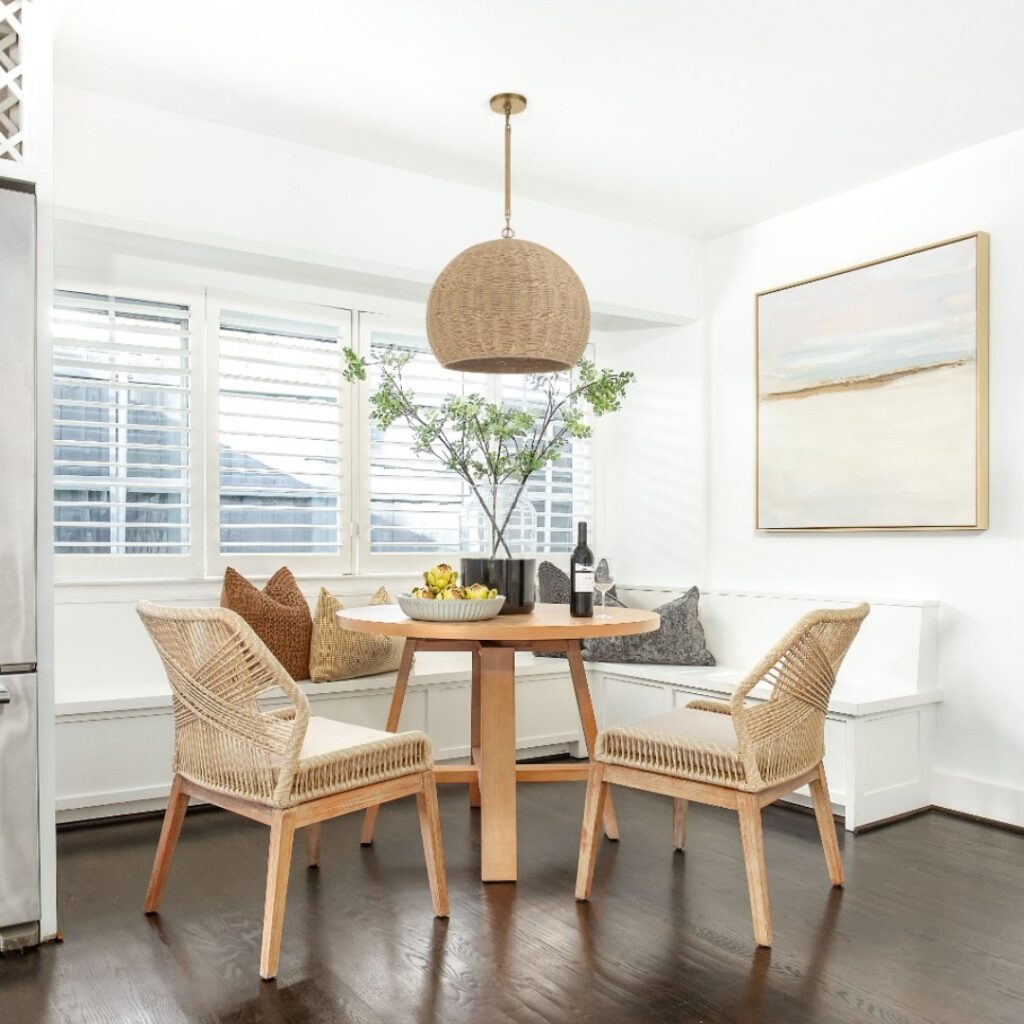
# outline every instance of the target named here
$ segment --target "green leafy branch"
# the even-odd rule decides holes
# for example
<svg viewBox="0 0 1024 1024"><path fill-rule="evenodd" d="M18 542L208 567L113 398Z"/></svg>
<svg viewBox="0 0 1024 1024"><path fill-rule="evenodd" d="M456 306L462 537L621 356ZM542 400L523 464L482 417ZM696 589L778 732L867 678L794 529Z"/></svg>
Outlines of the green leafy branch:
<svg viewBox="0 0 1024 1024"><path fill-rule="evenodd" d="M618 410L635 375L631 372L599 369L590 360L580 360L566 390L564 374L528 375L529 385L540 397L535 411L489 402L480 394L446 395L439 406L418 402L414 390L403 380L403 369L414 356L414 352L389 346L368 359L346 347L344 376L347 381L367 381L371 367L377 369L380 381L370 397L370 418L382 431L403 420L413 432L413 452L430 454L465 481L485 512L492 529L492 558L501 546L509 557L511 553L503 534L531 476L549 464L557 462L574 440L590 438L592 431L588 415L601 416ZM509 483L517 485L516 496L503 520L499 524L496 506L497 487ZM480 487L491 487L492 502L489 507Z"/></svg>

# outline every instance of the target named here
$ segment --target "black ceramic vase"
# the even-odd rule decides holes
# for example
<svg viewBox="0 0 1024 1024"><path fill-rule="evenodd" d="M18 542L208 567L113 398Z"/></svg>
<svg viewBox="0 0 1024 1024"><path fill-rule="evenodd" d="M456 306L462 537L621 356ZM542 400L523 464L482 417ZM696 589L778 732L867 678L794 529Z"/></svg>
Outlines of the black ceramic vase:
<svg viewBox="0 0 1024 1024"><path fill-rule="evenodd" d="M460 582L467 587L478 582L495 589L506 598L500 614L525 614L533 610L536 598L536 558L514 558L492 559L484 557L462 557L460 569Z"/></svg>

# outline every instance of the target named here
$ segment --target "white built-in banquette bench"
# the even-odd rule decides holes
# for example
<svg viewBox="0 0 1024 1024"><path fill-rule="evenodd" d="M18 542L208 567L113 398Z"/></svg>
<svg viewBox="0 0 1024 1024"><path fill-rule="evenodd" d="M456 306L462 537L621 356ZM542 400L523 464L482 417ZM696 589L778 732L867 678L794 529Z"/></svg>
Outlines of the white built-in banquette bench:
<svg viewBox="0 0 1024 1024"><path fill-rule="evenodd" d="M135 594L102 587L58 601L56 627L57 720L56 725L58 820L68 821L159 809L169 789L173 723L169 690L160 663L134 611ZM826 762L832 798L848 829L859 829L930 805L932 717L940 695L935 687L936 602L876 601L839 676L826 724ZM753 664L801 614L816 607L851 604L851 600L712 590L701 596L701 616L717 668L590 663L588 668L599 724L630 724L698 697L726 697ZM438 761L467 757L469 734L469 654L418 654L400 726L429 733ZM564 660L517 655L517 737L521 757L567 752L578 757L584 753L575 703ZM302 683L315 714L379 728L385 721L394 677L393 673L325 684ZM629 604L652 608L679 593L664 589L620 587L620 596ZM212 593L199 599L183 590L153 597L189 606L217 603ZM350 607L366 601L368 594L346 593L343 598Z"/></svg>

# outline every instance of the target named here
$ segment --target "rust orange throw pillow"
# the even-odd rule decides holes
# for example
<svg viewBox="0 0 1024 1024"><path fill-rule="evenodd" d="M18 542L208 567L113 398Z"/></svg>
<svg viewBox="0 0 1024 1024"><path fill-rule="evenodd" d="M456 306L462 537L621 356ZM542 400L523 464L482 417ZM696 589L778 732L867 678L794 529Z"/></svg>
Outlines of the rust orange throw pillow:
<svg viewBox="0 0 1024 1024"><path fill-rule="evenodd" d="M256 587L230 566L225 572L220 605L235 612L247 622L289 674L296 680L309 679L309 659L312 630L312 619L309 607L291 571L286 566L279 569L268 581L262 590Z"/></svg>

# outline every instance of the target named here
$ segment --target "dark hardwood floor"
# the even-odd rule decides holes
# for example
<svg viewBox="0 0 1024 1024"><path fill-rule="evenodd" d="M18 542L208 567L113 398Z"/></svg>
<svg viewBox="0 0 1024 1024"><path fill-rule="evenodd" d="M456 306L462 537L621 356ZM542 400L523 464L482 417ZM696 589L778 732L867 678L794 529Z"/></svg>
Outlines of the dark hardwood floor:
<svg viewBox="0 0 1024 1024"><path fill-rule="evenodd" d="M592 904L580 906L573 897L582 786L520 786L520 883L483 885L478 879L479 820L461 787L444 787L441 795L452 902L450 921L432 918L414 805L408 800L383 810L374 849L359 848L357 816L325 823L322 868L307 871L301 845L296 844L279 978L262 983L257 975L267 830L225 813L204 811L188 816L160 918L145 918L140 909L160 822L141 820L64 831L59 835L61 923L66 942L0 961L0 1019L4 1024L150 1022L289 1022L536 1024L654 1024L834 1024L870 1021L886 1024L1020 1024L1024 1019L1024 836L933 813L841 841L849 883L844 891L830 889L813 817L777 807L766 811L766 841L776 945L770 952L753 946L737 824L728 812L694 806L687 854L672 854L670 803L645 794L616 791L623 841L602 846Z"/></svg>

